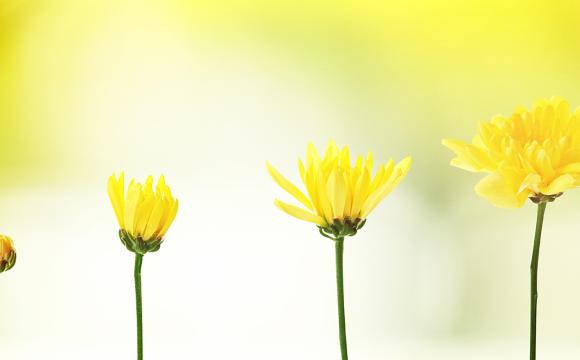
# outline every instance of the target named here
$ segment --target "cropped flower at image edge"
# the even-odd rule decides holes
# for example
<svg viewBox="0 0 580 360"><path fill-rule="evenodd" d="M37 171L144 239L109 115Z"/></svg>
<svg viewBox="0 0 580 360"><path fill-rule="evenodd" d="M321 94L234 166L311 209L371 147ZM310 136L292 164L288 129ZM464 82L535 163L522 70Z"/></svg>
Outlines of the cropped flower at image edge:
<svg viewBox="0 0 580 360"><path fill-rule="evenodd" d="M10 270L15 265L16 261L16 253L12 239L9 237L4 235L0 235L0 273Z"/></svg>

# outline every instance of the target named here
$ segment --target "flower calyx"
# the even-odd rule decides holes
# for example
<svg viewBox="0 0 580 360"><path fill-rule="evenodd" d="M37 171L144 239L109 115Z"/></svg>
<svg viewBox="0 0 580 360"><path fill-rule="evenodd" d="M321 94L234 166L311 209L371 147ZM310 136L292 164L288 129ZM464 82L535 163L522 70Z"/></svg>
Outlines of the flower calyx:
<svg viewBox="0 0 580 360"><path fill-rule="evenodd" d="M562 192L554 194L548 195L540 193L537 193L532 196L530 196L530 200L535 204L552 202L559 197L563 195L563 192Z"/></svg>
<svg viewBox="0 0 580 360"><path fill-rule="evenodd" d="M162 238L156 238L145 240L141 237L136 237L130 234L122 228L119 232L119 236L121 241L129 251L142 255L144 255L149 252L154 252L158 251L164 239Z"/></svg>
<svg viewBox="0 0 580 360"><path fill-rule="evenodd" d="M335 241L343 240L347 236L353 236L366 224L366 219L357 218L355 219L346 218L344 219L334 219L333 223L325 227L321 226L318 226L320 234L325 237Z"/></svg>

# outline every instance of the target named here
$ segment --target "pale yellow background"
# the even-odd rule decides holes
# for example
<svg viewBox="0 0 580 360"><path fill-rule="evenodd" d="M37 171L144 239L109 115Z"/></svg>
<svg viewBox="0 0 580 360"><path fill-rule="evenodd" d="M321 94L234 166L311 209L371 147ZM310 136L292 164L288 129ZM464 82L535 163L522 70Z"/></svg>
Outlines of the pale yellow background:
<svg viewBox="0 0 580 360"><path fill-rule="evenodd" d="M441 137L471 138L479 121L554 94L568 98L574 108L580 104L580 3L573 1L238 1L0 0L0 232L13 236L19 256L16 268L0 276L0 359L134 359L133 258L116 237L117 225L105 191L106 179L114 171L125 170L129 178L164 173L182 207L161 251L145 257L143 272L146 354L148 359L338 359L333 248L311 225L286 216L273 206L273 198L290 199L268 178L264 164L268 159L292 180L297 180L296 158L303 155L308 140L322 147L331 138L360 154L372 148L378 161L412 155L415 161L409 176L371 216L363 232L347 241L345 260L349 342L351 359L523 359L527 358L529 261L535 213L532 203L519 210L498 210L476 196L472 189L479 177L447 166L452 154L440 145ZM580 193L572 191L548 206L540 267L539 359L579 359L580 353Z"/></svg>

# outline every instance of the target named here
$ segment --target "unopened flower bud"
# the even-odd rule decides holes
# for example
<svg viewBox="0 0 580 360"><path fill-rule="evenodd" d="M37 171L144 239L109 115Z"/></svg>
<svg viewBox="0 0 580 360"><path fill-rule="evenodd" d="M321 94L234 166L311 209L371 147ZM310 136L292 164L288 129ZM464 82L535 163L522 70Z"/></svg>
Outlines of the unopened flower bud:
<svg viewBox="0 0 580 360"><path fill-rule="evenodd" d="M10 237L4 235L0 235L0 273L11 269L15 265L16 261L16 252L12 241Z"/></svg>

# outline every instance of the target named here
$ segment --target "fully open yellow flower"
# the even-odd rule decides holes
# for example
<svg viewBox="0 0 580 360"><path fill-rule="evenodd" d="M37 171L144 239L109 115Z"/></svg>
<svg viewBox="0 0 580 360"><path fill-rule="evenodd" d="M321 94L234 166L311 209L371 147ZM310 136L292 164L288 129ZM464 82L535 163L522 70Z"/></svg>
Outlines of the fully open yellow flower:
<svg viewBox="0 0 580 360"><path fill-rule="evenodd" d="M530 111L519 107L511 117L498 116L489 122L480 122L479 131L471 143L446 138L442 143L456 153L456 157L451 161L451 165L473 172L484 172L490 174L477 184L475 191L496 206L509 208L522 207L528 197L535 201L551 201L565 191L580 184L580 112L579 108L572 114L566 101L556 97L551 99L538 101Z"/></svg>
<svg viewBox="0 0 580 360"><path fill-rule="evenodd" d="M4 235L0 235L0 273L11 269L15 265L16 259L16 254L13 243L10 237Z"/></svg>
<svg viewBox="0 0 580 360"><path fill-rule="evenodd" d="M356 232L359 225L363 223L369 214L399 183L406 175L411 165L411 158L407 157L397 164L390 160L385 165L381 165L376 174L372 175L373 160L371 151L363 162L363 156L358 157L353 167L348 147L343 147L341 151L331 140L322 159L313 144L308 144L305 164L298 159L299 172L307 192L307 196L269 164L267 166L269 173L277 183L303 205L305 209L278 200L274 203L282 210L290 215L316 224L322 228L328 228L336 226L344 230Z"/></svg>
<svg viewBox="0 0 580 360"><path fill-rule="evenodd" d="M125 196L124 175L122 172L118 179L113 175L108 180L108 193L120 227L122 240L128 235L129 240L145 246L147 251L157 251L158 246L154 249L148 248L146 243L152 242L160 243L163 239L174 219L178 209L178 200L172 196L170 189L166 184L163 176L159 177L155 192L153 188L153 177L149 176L143 185L132 180L128 186Z"/></svg>

